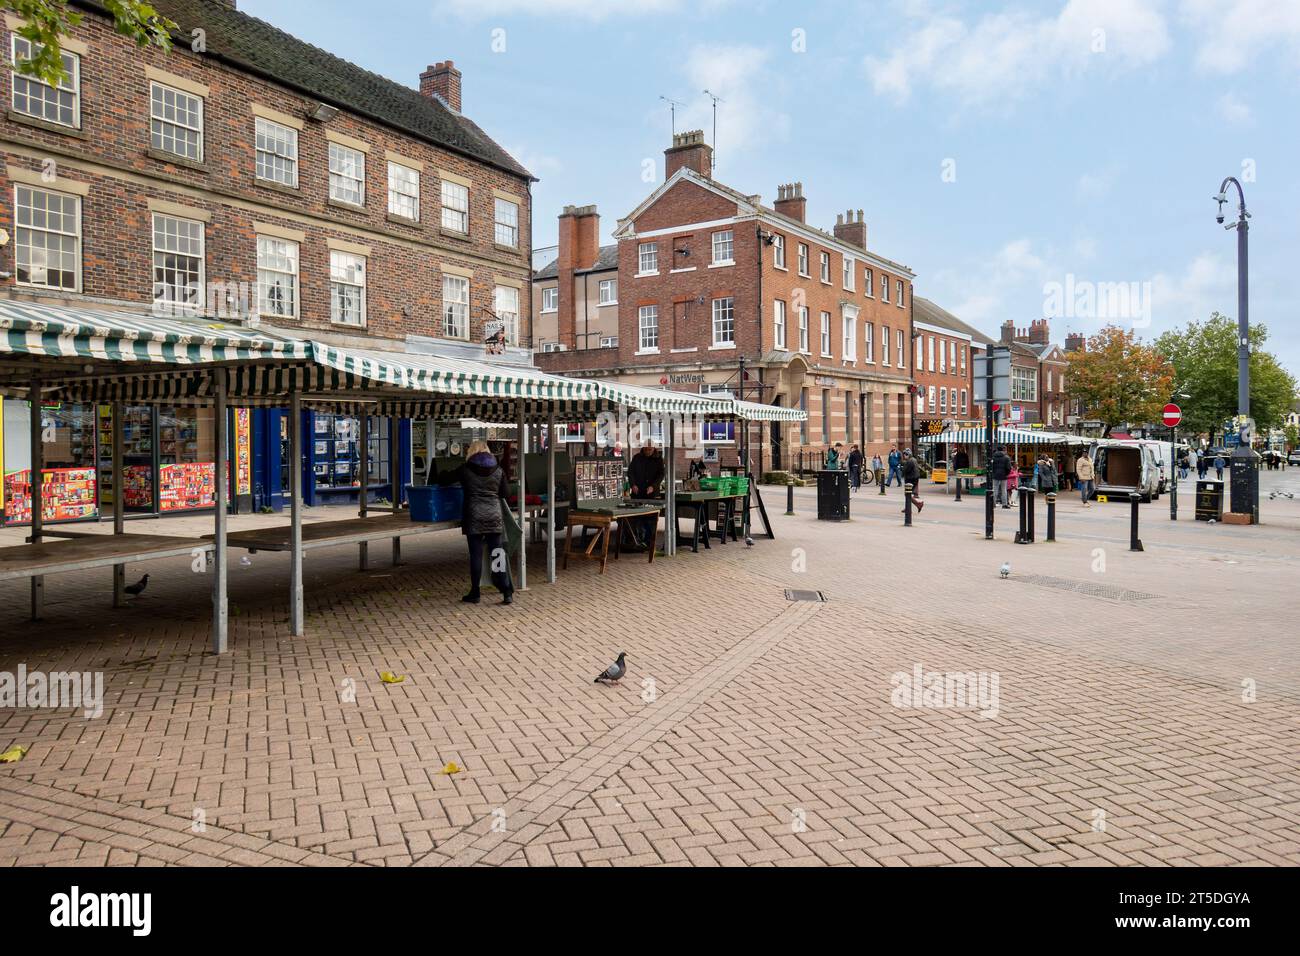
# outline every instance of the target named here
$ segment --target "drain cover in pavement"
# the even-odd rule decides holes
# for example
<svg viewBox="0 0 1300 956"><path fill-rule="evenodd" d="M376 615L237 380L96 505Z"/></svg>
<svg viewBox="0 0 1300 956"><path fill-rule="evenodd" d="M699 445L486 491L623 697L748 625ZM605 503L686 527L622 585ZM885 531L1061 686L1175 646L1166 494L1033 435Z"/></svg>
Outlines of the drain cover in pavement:
<svg viewBox="0 0 1300 956"><path fill-rule="evenodd" d="M787 600L792 601L802 601L825 602L826 598L822 592L814 590L807 590L785 589L785 595Z"/></svg>
<svg viewBox="0 0 1300 956"><path fill-rule="evenodd" d="M1122 601L1136 601L1156 599L1159 595L1135 591L1116 586L1058 578L1049 576L1032 574L1015 576L1010 580L1046 587L1078 592L1090 596Z"/></svg>

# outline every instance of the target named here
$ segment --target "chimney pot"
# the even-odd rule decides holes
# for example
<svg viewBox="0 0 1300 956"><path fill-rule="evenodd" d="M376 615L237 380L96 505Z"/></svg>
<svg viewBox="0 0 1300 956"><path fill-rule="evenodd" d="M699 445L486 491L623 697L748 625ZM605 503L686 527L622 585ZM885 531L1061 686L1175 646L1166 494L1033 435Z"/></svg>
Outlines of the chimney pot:
<svg viewBox="0 0 1300 956"><path fill-rule="evenodd" d="M420 76L420 94L437 99L453 112L457 114L461 113L462 75L455 67L452 59L430 65Z"/></svg>
<svg viewBox="0 0 1300 956"><path fill-rule="evenodd" d="M685 166L706 177L712 176L712 147L705 143L702 130L694 130L674 135L671 147L665 151L665 179L669 178L681 168Z"/></svg>

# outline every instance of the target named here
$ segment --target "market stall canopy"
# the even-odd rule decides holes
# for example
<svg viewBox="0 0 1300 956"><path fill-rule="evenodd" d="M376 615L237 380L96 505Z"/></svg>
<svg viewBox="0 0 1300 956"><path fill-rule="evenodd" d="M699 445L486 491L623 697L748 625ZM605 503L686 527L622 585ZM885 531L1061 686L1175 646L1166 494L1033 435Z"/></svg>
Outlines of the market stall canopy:
<svg viewBox="0 0 1300 956"><path fill-rule="evenodd" d="M754 421L799 422L807 419L807 412L796 408L744 401L733 399L731 402L735 416L741 420Z"/></svg>
<svg viewBox="0 0 1300 956"><path fill-rule="evenodd" d="M1084 445L1089 444L1092 440L1078 436L1040 430L999 427L995 430L995 442L1000 445L1029 444L1057 444ZM924 436L917 440L922 444L971 444L982 445L986 444L986 427L978 427L947 431L936 435Z"/></svg>

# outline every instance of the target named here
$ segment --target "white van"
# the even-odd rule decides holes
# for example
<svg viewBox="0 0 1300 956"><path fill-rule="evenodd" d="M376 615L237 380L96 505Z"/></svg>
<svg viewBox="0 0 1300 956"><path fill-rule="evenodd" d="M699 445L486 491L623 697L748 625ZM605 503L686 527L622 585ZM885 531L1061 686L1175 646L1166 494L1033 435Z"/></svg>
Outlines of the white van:
<svg viewBox="0 0 1300 956"><path fill-rule="evenodd" d="M1094 445L1089 452L1094 465L1096 494L1109 496L1113 495L1126 501L1131 494L1137 493L1145 503L1158 497L1162 489L1160 462L1156 449L1149 444L1138 441L1105 441Z"/></svg>

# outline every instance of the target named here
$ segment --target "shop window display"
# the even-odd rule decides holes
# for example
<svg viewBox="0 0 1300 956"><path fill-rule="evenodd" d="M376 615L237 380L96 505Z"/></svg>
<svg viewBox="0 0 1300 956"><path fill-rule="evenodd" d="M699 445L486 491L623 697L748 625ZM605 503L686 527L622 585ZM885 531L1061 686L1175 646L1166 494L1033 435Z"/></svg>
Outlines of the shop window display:
<svg viewBox="0 0 1300 956"><path fill-rule="evenodd" d="M40 414L43 434L42 519L49 522L93 518L98 514L97 489L95 466L95 432L92 406L61 404L42 408ZM5 523L29 523L32 519L32 486L30 437L31 417L29 402L5 400L3 404L3 430L0 463L3 479L0 489Z"/></svg>

